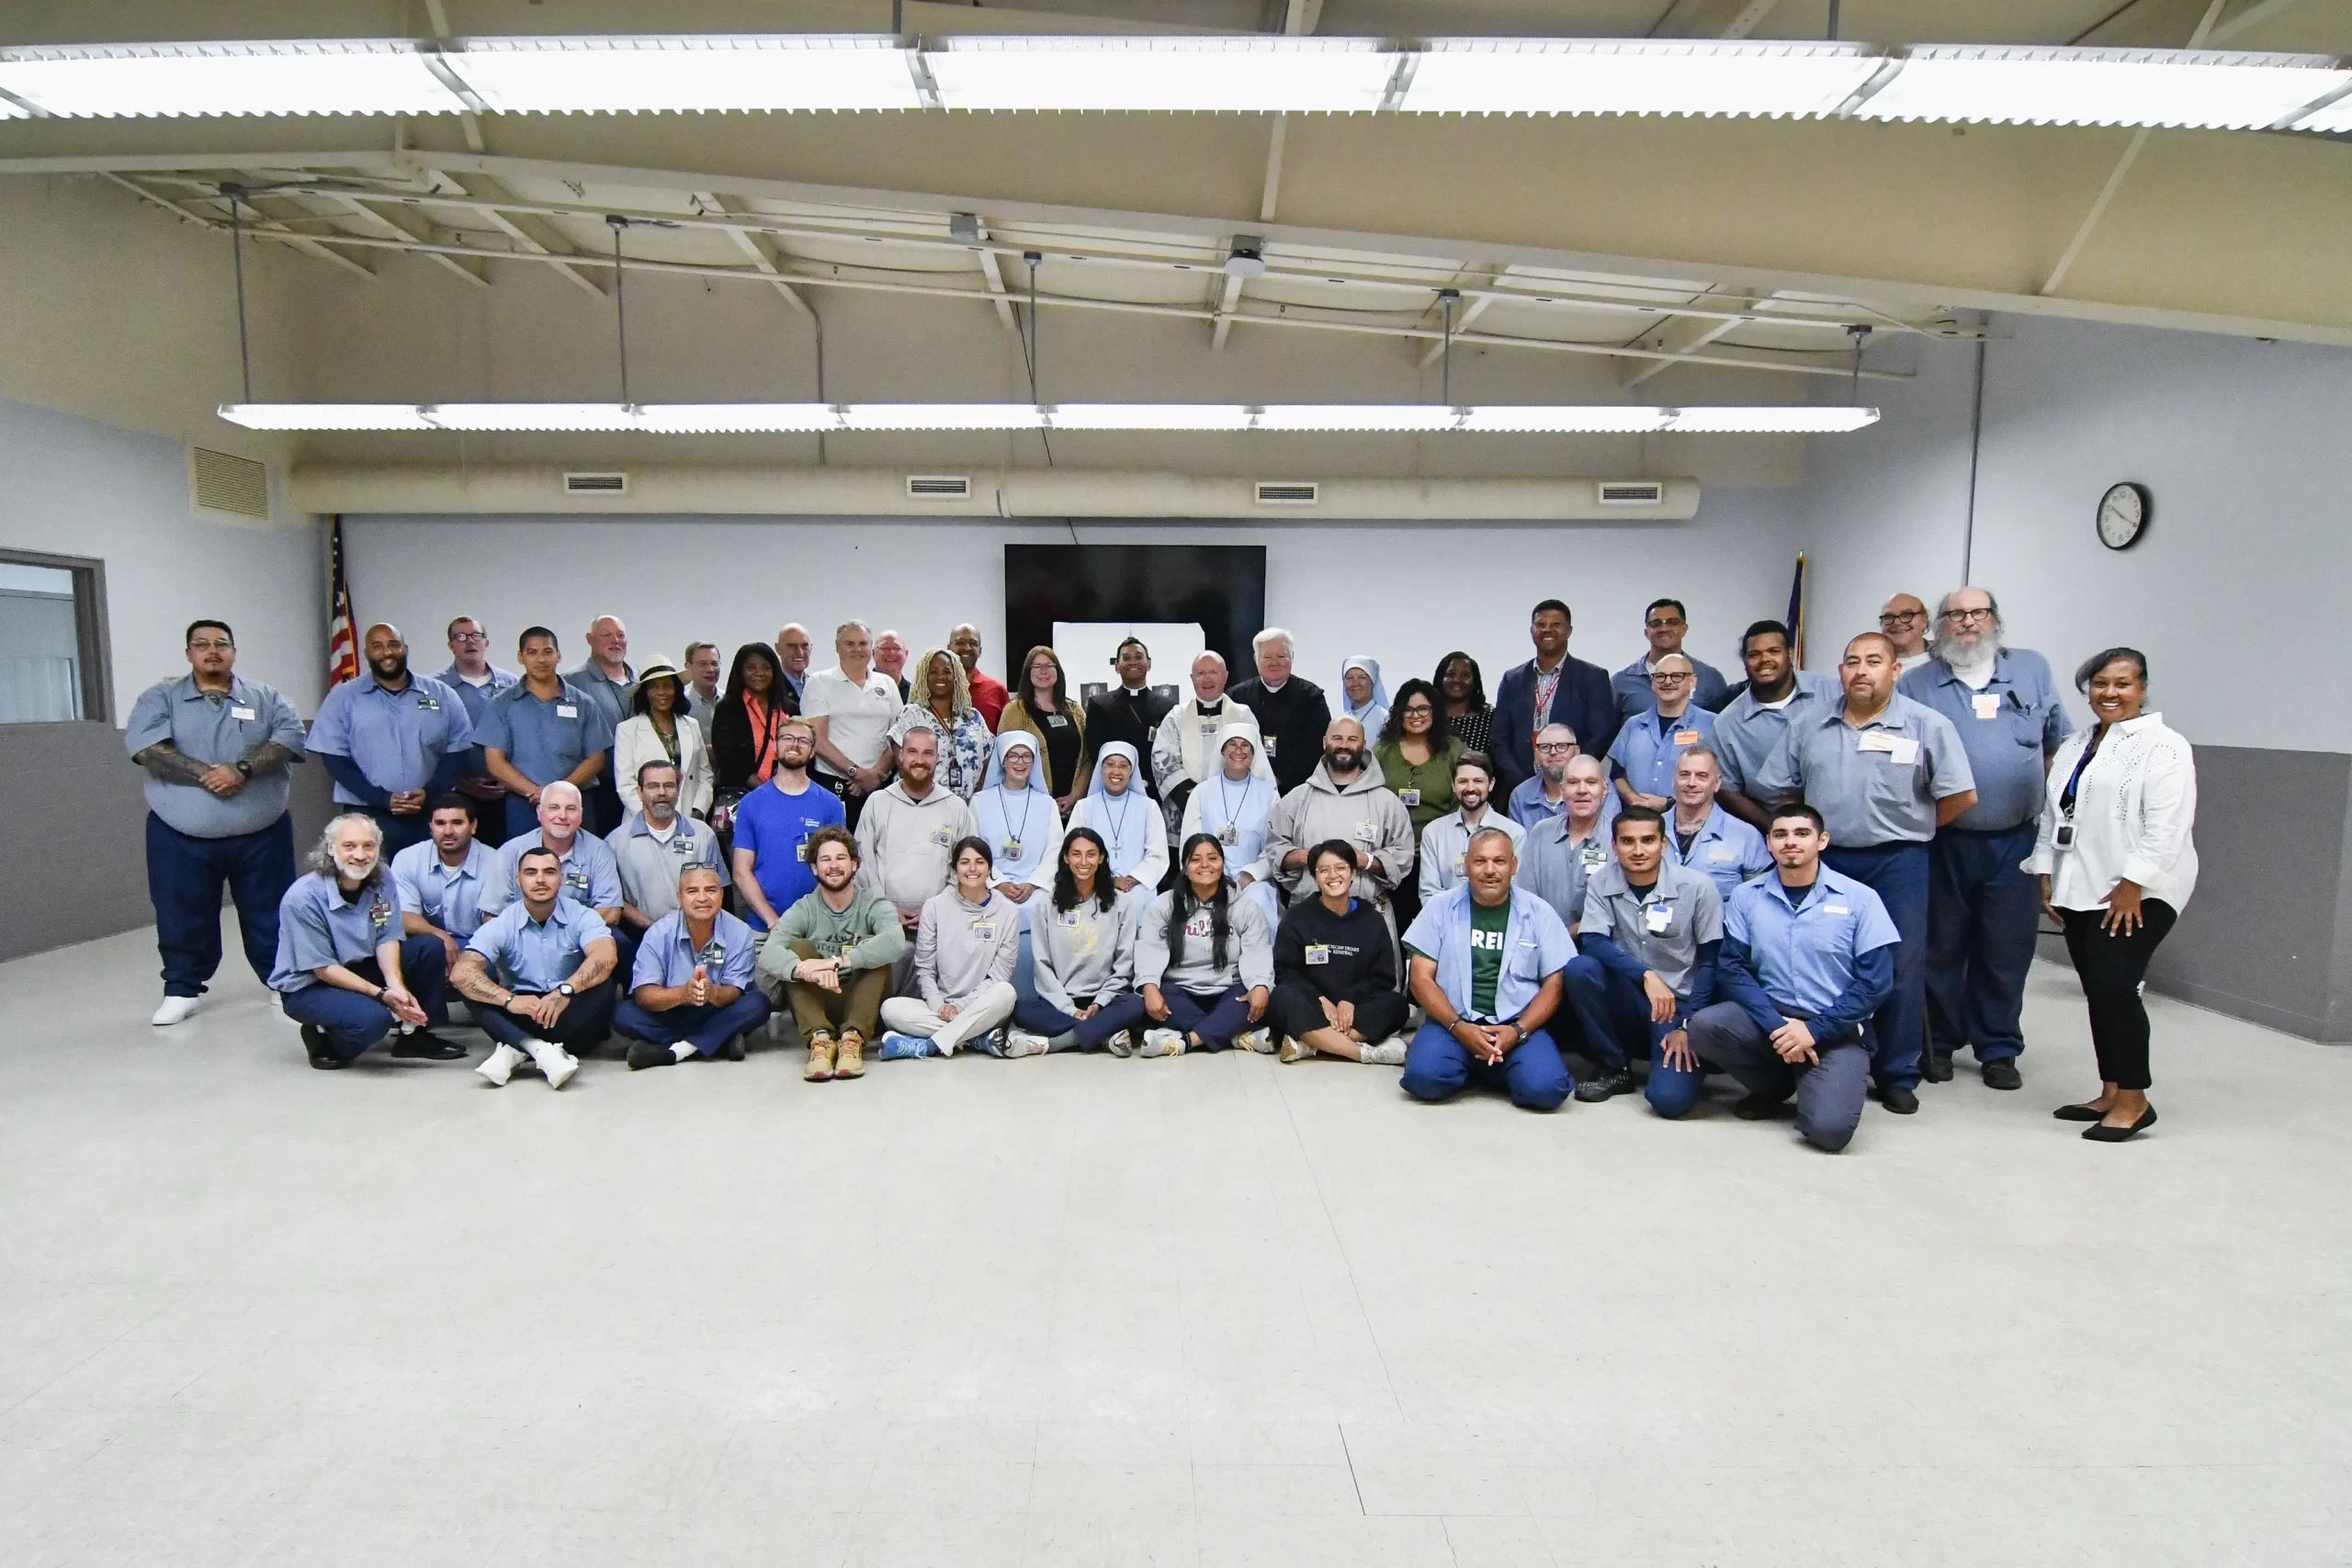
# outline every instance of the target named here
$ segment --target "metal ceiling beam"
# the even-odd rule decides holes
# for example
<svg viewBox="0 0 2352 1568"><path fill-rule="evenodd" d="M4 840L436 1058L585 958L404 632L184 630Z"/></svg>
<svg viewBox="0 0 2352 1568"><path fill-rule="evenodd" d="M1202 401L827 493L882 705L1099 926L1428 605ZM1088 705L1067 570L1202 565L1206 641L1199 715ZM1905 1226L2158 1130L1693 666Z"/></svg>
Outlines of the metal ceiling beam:
<svg viewBox="0 0 2352 1568"><path fill-rule="evenodd" d="M1628 389L1635 387L1680 361L1689 359L1744 322L1739 319L1680 313L1627 345L1668 355L1661 358L1631 358L1620 368L1619 385Z"/></svg>
<svg viewBox="0 0 2352 1568"><path fill-rule="evenodd" d="M2215 27L2208 41L2211 47L2224 45L2242 33L2273 17L2297 4L2300 0L2255 0L2242 11Z"/></svg>
<svg viewBox="0 0 2352 1568"><path fill-rule="evenodd" d="M492 176L469 172L465 183L436 164L420 165L421 175L460 197L476 197L480 199L457 202L478 213L525 251L538 257L553 259L559 272L600 302L606 293L601 284L587 273L566 259L576 254L571 245L545 221L513 211L506 189Z"/></svg>
<svg viewBox="0 0 2352 1568"><path fill-rule="evenodd" d="M451 232L403 209L410 221L401 222L370 208L352 193L322 189L302 194L318 196L341 211L362 220L379 233L404 237L428 245L443 243L441 236ZM420 253L456 276L479 288L490 288L486 264L478 262L470 265L453 255L435 250Z"/></svg>
<svg viewBox="0 0 2352 1568"><path fill-rule="evenodd" d="M977 252L977 260L989 294L994 298L996 313L1003 329L1017 338L1021 336L1021 329L1007 293L996 251L982 245Z"/></svg>
<svg viewBox="0 0 2352 1568"><path fill-rule="evenodd" d="M1218 298L1213 311L1212 352L1222 351L1229 336L1231 327L1238 315L1243 293L1244 279L1238 275L1228 273L1223 275L1217 292Z"/></svg>
<svg viewBox="0 0 2352 1568"><path fill-rule="evenodd" d="M299 252L336 265L371 282L380 281L377 274L356 258L338 253L277 223L255 210L254 220L245 225L248 234L266 233L284 241ZM143 186L125 175L108 172L100 176L131 194L137 198L198 227L221 230L227 227Z"/></svg>
<svg viewBox="0 0 2352 1568"><path fill-rule="evenodd" d="M1461 289L1467 300L1454 321L1454 335L1456 340L1499 299L1509 297L1493 291L1511 270L1508 265L1490 269L1487 274L1484 290L1464 287ZM1446 344L1442 335L1439 343L1425 352L1419 361L1419 367L1424 370L1436 364L1444 355Z"/></svg>
<svg viewBox="0 0 2352 1568"><path fill-rule="evenodd" d="M771 278L775 291L802 316L812 316L813 311L808 303L784 277L780 269L778 254L764 239L741 228L731 227L727 231L757 269ZM727 213L742 205L715 192L695 193L695 200L710 211Z"/></svg>

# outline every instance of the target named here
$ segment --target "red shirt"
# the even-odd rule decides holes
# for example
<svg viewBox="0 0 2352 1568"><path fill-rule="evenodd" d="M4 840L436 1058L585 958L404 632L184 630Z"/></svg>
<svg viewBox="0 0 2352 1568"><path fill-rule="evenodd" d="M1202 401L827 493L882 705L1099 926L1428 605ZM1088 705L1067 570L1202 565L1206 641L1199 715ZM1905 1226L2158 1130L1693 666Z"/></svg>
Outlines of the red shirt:
<svg viewBox="0 0 2352 1568"><path fill-rule="evenodd" d="M969 690L973 705L981 714L991 733L995 731L1001 713L1010 701L1011 694L1004 684L977 670L968 672Z"/></svg>

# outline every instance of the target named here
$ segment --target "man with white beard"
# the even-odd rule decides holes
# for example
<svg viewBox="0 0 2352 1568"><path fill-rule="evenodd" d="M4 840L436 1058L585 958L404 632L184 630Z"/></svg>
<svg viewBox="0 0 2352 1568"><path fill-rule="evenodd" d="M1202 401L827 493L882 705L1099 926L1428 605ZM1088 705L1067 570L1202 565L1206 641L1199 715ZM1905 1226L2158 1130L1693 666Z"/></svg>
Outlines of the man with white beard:
<svg viewBox="0 0 2352 1568"><path fill-rule="evenodd" d="M469 1051L432 1035L428 1025L447 1022L445 996L446 952L437 935L405 935L398 893L381 856L382 829L371 817L356 809L333 818L309 859L309 874L298 879L280 901L276 964L268 980L287 1016L297 1021L312 1067L341 1070L387 1036L394 1036L394 1056L436 1060L461 1060Z"/></svg>
<svg viewBox="0 0 2352 1568"><path fill-rule="evenodd" d="M2034 950L2040 909L2038 882L2020 868L2033 850L2049 761L2073 728L2044 656L2001 646L2002 623L1994 596L1982 587L1962 587L1946 594L1938 607L1929 661L1900 677L1899 693L1943 714L1958 731L1978 789L1976 805L1938 830L1932 843L1927 992L1931 1052L1922 1069L1931 1082L1951 1078L1953 1053L1963 1043L1973 1046L1984 1084L1999 1090L2018 1089L2022 993Z"/></svg>

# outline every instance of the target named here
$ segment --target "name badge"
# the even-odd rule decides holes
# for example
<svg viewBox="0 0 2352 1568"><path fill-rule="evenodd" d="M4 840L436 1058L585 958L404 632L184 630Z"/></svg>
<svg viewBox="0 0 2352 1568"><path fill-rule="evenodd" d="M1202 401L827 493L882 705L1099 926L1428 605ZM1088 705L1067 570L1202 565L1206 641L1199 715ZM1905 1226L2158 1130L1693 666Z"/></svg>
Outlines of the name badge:
<svg viewBox="0 0 2352 1568"><path fill-rule="evenodd" d="M798 863L807 863L808 860L808 844L804 840L795 846L796 859Z"/></svg>
<svg viewBox="0 0 2352 1568"><path fill-rule="evenodd" d="M1060 914L1057 918L1057 923L1065 927L1071 928L1077 927L1080 921L1080 912L1074 909Z"/></svg>
<svg viewBox="0 0 2352 1568"><path fill-rule="evenodd" d="M1971 699L1974 716L1980 720L1990 720L1997 717L2000 707L2000 698L1997 694L1985 693L1976 694Z"/></svg>
<svg viewBox="0 0 2352 1568"><path fill-rule="evenodd" d="M1670 929L1673 913L1672 905L1660 903L1649 906L1645 911L1645 930L1652 934L1663 934Z"/></svg>
<svg viewBox="0 0 2352 1568"><path fill-rule="evenodd" d="M1278 745L1277 738L1271 734L1264 734L1262 738L1264 750L1270 761L1277 754Z"/></svg>
<svg viewBox="0 0 2352 1568"><path fill-rule="evenodd" d="M417 703L419 708L426 711L440 712L440 705L435 697L426 694L419 694Z"/></svg>
<svg viewBox="0 0 2352 1568"><path fill-rule="evenodd" d="M568 867L565 874L565 880L568 885L584 894L590 886L590 879L586 871L574 867Z"/></svg>
<svg viewBox="0 0 2352 1568"><path fill-rule="evenodd" d="M976 919L970 923L970 930L974 935L985 939L993 939L994 924L991 919Z"/></svg>
<svg viewBox="0 0 2352 1568"><path fill-rule="evenodd" d="M382 901L379 901L371 906L369 912L370 923L378 932L382 932L389 925L391 912L390 906Z"/></svg>
<svg viewBox="0 0 2352 1568"><path fill-rule="evenodd" d="M1687 730L1678 730L1673 733L1673 745L1684 747L1698 744L1702 739L1701 732L1695 728Z"/></svg>
<svg viewBox="0 0 2352 1568"><path fill-rule="evenodd" d="M944 848L952 845L954 839L951 830L945 828L939 828L932 830L929 835L930 841L935 846Z"/></svg>
<svg viewBox="0 0 2352 1568"><path fill-rule="evenodd" d="M1068 728L1069 720L1061 715L1050 714L1045 716L1047 727L1055 728Z"/></svg>
<svg viewBox="0 0 2352 1568"><path fill-rule="evenodd" d="M1583 865L1588 872L1597 869L1603 863L1605 852L1602 846L1596 844L1588 844L1579 852Z"/></svg>
<svg viewBox="0 0 2352 1568"><path fill-rule="evenodd" d="M1830 903L1824 906L1824 914L1843 916L1850 914L1850 909L1847 905L1836 903Z"/></svg>
<svg viewBox="0 0 2352 1568"><path fill-rule="evenodd" d="M1305 963L1309 965L1318 965L1329 964L1331 951L1328 945L1307 944L1305 948Z"/></svg>
<svg viewBox="0 0 2352 1568"><path fill-rule="evenodd" d="M1355 836L1369 845L1377 836L1377 825L1371 820L1360 820L1354 826Z"/></svg>
<svg viewBox="0 0 2352 1568"><path fill-rule="evenodd" d="M1736 851L1730 846L1718 846L1710 852L1709 860L1714 863L1729 863L1736 859Z"/></svg>
<svg viewBox="0 0 2352 1568"><path fill-rule="evenodd" d="M1401 803L1408 808L1417 807L1421 802L1421 791L1417 788L1408 788L1397 792Z"/></svg>
<svg viewBox="0 0 2352 1568"><path fill-rule="evenodd" d="M716 938L705 945L696 955L699 962L706 967L716 967L724 962L725 953L723 944Z"/></svg>
<svg viewBox="0 0 2352 1568"><path fill-rule="evenodd" d="M1228 824L1218 830L1217 836L1220 842L1228 847L1238 844L1239 836L1237 829L1232 824Z"/></svg>
<svg viewBox="0 0 2352 1568"><path fill-rule="evenodd" d="M1018 860L1023 851L1022 841L1017 839L1004 840L999 847L998 853L1000 860ZM939 839L934 835L936 841L946 842L944 839Z"/></svg>
<svg viewBox="0 0 2352 1568"><path fill-rule="evenodd" d="M558 704L555 710L557 716L569 719L575 719L580 716L576 705L567 704Z"/></svg>
<svg viewBox="0 0 2352 1568"><path fill-rule="evenodd" d="M231 716L233 719L244 721L254 721L257 717L256 710L249 706L232 705L230 710Z"/></svg>

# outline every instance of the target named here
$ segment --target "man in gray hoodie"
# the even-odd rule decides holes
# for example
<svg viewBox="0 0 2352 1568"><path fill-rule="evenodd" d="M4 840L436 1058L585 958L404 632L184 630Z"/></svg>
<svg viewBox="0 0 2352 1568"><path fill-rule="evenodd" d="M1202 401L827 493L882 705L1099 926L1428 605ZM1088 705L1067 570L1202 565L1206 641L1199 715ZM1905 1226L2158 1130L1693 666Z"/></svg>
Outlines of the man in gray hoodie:
<svg viewBox="0 0 2352 1568"><path fill-rule="evenodd" d="M1278 800L1269 820L1266 854L1274 866L1276 881L1295 898L1317 896L1307 868L1309 851L1317 843L1335 839L1353 845L1360 867L1353 896L1386 908L1391 891L1401 884L1415 863L1415 840L1408 810L1370 763L1362 725L1353 717L1335 718L1325 730L1322 761L1306 782Z"/></svg>
<svg viewBox="0 0 2352 1568"><path fill-rule="evenodd" d="M855 831L860 852L859 884L887 899L897 908L903 929L911 935L918 930L924 903L951 885L952 852L958 840L975 834L974 819L967 803L935 781L938 738L931 729L917 728L899 746L896 780L869 797Z"/></svg>
<svg viewBox="0 0 2352 1568"><path fill-rule="evenodd" d="M880 1005L880 1021L891 1032L881 1040L882 1056L951 1055L967 1041L985 1048L989 1035L1012 1016L1016 998L1011 978L1019 950L1020 924L1018 907L991 886L993 857L984 839L971 835L953 845L956 883L926 900L920 916L911 977L920 995L887 998Z"/></svg>

